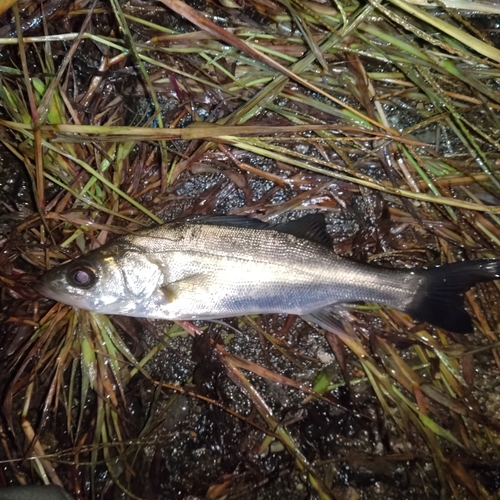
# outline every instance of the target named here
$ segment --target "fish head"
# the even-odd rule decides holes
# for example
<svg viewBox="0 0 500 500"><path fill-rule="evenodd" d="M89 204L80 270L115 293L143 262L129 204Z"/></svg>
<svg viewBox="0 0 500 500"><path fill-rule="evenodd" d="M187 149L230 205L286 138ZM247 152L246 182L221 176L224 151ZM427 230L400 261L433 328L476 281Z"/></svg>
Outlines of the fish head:
<svg viewBox="0 0 500 500"><path fill-rule="evenodd" d="M139 252L129 249L124 251L111 247L95 250L74 261L58 266L42 275L34 286L35 290L46 297L74 307L105 314L118 314L132 316L140 316L142 308L151 300L151 296L156 292L161 273L158 268Z"/></svg>

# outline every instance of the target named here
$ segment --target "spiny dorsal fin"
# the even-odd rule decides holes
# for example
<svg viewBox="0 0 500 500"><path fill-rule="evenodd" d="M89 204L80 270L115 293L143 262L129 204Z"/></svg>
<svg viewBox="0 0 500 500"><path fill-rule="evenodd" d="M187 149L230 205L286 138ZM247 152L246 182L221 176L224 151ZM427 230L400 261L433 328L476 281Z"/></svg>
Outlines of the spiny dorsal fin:
<svg viewBox="0 0 500 500"><path fill-rule="evenodd" d="M186 222L200 224L222 226L226 226L239 227L251 229L267 229L271 226L267 223L258 219L245 216L231 215L224 215L220 216L214 215L205 215L203 216L194 216L176 220L172 222Z"/></svg>
<svg viewBox="0 0 500 500"><path fill-rule="evenodd" d="M240 227L251 229L257 229L266 230L270 229L293 235L299 238L306 239L331 249L333 245L330 235L327 233L324 215L319 213L307 215L301 218L284 223L271 225L258 219L244 216L198 216L185 218L174 222L185 222L210 225Z"/></svg>
<svg viewBox="0 0 500 500"><path fill-rule="evenodd" d="M293 235L297 237L305 239L332 249L333 242L326 229L326 222L323 214L318 213L304 216L304 217L274 226L272 229Z"/></svg>

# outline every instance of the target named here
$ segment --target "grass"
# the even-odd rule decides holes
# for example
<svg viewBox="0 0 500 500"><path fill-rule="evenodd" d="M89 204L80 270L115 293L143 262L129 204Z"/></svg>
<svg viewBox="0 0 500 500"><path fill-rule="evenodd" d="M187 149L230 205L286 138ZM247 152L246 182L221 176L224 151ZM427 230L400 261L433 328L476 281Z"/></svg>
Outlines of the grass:
<svg viewBox="0 0 500 500"><path fill-rule="evenodd" d="M40 299L29 286L45 270L96 247L117 235L179 216L214 213L250 215L270 220L311 209L326 212L337 253L391 267L411 267L464 259L500 257L499 89L500 59L496 33L488 17L498 8L479 3L483 16L469 16L460 2L440 2L432 8L401 0L321 4L297 1L207 4L204 13L178 0L164 0L141 9L114 2L79 10L54 9L42 25L26 21L41 15L34 5L14 6L2 15L0 70L0 138L12 181L21 178L34 197L18 218L17 192L6 190L2 220L2 321L5 327L2 361L8 369L1 378L3 403L1 484L40 482L62 484L77 498L169 498L197 495L213 499L303 497L334 498L497 498L498 432L496 385L500 363L498 345L499 283L482 285L466 295L477 331L463 338L414 322L402 313L368 304L342 311L336 336L295 318L269 317L235 318L219 324L170 323L101 316Z"/></svg>

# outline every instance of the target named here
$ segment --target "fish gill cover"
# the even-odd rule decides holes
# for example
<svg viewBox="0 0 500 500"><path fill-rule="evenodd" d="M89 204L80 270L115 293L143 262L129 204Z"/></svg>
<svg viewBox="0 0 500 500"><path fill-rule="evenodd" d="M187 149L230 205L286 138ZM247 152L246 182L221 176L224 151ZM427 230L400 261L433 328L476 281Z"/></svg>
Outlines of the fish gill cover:
<svg viewBox="0 0 500 500"><path fill-rule="evenodd" d="M499 498L499 282L481 284L465 295L476 333L462 337L415 321L399 311L370 304L356 305L337 315L337 335L294 317L274 315L231 318L219 323L150 321L89 313L43 299L30 287L44 271L97 247L116 236L179 217L213 214L249 216L280 223L313 212L325 213L335 252L359 261L403 269L500 256L499 53L498 5L447 0L436 5L396 0L386 2L218 1L106 2L49 0L2 3L0 22L1 232L0 276L1 294L0 392L2 400L0 485L43 483L63 485L76 499L145 498L359 498L376 499Z"/></svg>

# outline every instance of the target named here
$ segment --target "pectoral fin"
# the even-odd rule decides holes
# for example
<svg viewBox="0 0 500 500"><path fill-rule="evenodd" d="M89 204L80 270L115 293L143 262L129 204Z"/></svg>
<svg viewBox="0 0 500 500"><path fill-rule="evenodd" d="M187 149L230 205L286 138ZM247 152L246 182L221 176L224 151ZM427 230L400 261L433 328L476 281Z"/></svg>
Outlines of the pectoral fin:
<svg viewBox="0 0 500 500"><path fill-rule="evenodd" d="M176 295L175 291L173 287L169 285L164 285L160 287L160 289L162 293L165 297L167 303L171 303L175 301L176 299Z"/></svg>
<svg viewBox="0 0 500 500"><path fill-rule="evenodd" d="M186 296L188 294L198 293L203 284L206 280L206 275L199 273L197 273L171 283L165 284L159 287L167 302L167 303L171 303L177 300L182 296Z"/></svg>

